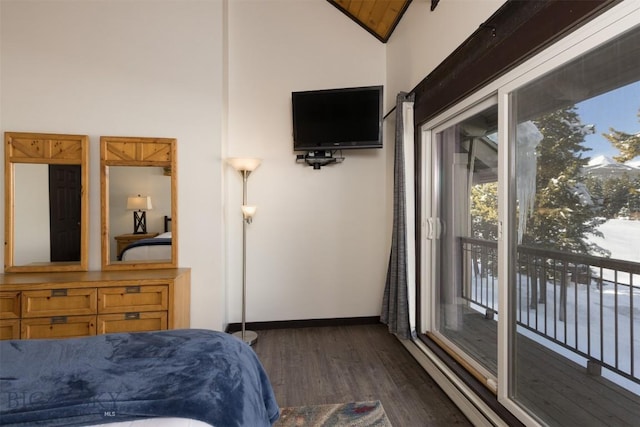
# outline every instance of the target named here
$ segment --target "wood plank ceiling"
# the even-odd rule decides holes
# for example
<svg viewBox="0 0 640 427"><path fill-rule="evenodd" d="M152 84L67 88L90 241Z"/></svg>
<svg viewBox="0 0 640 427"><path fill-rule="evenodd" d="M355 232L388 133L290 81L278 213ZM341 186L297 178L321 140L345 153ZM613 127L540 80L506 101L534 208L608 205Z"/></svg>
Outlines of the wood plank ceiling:
<svg viewBox="0 0 640 427"><path fill-rule="evenodd" d="M408 7L412 0L328 0L329 2L385 44Z"/></svg>

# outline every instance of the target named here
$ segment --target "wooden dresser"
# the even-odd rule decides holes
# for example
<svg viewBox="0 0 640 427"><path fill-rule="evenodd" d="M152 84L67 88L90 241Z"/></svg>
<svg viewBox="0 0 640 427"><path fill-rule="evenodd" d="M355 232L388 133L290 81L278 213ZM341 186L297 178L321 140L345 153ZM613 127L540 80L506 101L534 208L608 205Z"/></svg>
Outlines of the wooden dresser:
<svg viewBox="0 0 640 427"><path fill-rule="evenodd" d="M109 333L188 328L190 323L190 268L143 270L135 271L108 271L0 274L0 339L59 338L66 338Z"/></svg>

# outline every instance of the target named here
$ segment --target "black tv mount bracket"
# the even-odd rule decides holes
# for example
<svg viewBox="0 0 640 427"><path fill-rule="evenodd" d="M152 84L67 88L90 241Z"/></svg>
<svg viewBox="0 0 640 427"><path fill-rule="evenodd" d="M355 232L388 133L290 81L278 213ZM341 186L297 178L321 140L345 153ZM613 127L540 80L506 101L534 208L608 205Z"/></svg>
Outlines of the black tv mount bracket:
<svg viewBox="0 0 640 427"><path fill-rule="evenodd" d="M319 170L323 166L335 163L341 163L344 159L343 155L335 156L335 151L325 150L321 150L317 151L309 151L304 154L298 154L296 157L296 163L305 163L313 167L314 170Z"/></svg>

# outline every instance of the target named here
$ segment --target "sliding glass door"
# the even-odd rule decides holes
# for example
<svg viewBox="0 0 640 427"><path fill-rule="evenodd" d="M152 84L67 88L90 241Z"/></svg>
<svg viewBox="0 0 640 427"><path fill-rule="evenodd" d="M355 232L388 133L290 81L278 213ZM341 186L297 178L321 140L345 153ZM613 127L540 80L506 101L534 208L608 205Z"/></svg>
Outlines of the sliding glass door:
<svg viewBox="0 0 640 427"><path fill-rule="evenodd" d="M577 32L422 127L423 161L423 257L421 333L439 345L492 392L503 406L528 425L635 425L640 419L640 30L640 3L625 2Z"/></svg>

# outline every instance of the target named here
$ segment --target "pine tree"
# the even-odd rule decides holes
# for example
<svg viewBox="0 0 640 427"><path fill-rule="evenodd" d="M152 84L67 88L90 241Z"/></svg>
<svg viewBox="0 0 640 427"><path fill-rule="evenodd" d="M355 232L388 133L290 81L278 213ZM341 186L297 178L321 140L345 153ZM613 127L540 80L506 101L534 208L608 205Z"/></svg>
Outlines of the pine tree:
<svg viewBox="0 0 640 427"><path fill-rule="evenodd" d="M630 209L629 205L631 193L630 192L633 188L632 180L626 174L621 177L611 178L604 180L603 185L603 207L608 219L617 217L622 209L625 208Z"/></svg>
<svg viewBox="0 0 640 427"><path fill-rule="evenodd" d="M486 183L476 184L471 187L471 202L470 207L472 236L475 238L490 241L498 241L498 189L497 182L488 182ZM497 277L497 256L490 256L486 253L474 253L472 255L476 274L481 274L481 278L490 275Z"/></svg>
<svg viewBox="0 0 640 427"><path fill-rule="evenodd" d="M631 134L617 130L613 128L610 128L610 133L602 135L607 139L620 151L620 156L614 156L614 159L619 162L626 162L640 155L640 132L635 134ZM640 122L640 108L637 115Z"/></svg>
<svg viewBox="0 0 640 427"><path fill-rule="evenodd" d="M497 186L497 182L489 182L472 186L471 191L471 207L470 212L472 220L472 234L475 238L494 241L498 240L498 214L497 209L498 203Z"/></svg>
<svg viewBox="0 0 640 427"><path fill-rule="evenodd" d="M591 149L584 145L585 136L595 132L593 126L582 124L575 107L570 106L542 116L533 122L544 137L537 147L536 199L534 210L529 219L523 238L523 245L541 246L552 249L592 255L607 255L607 251L587 241L588 235L602 236L596 229L605 221L601 203L595 203L580 174L581 170L590 160L585 154ZM474 237L490 240L497 240L497 188L496 183L473 186L471 193L472 230ZM614 192L612 187L604 188L600 182L598 198L603 192L611 196ZM619 211L620 205L616 204L617 209L604 215L612 217Z"/></svg>
<svg viewBox="0 0 640 427"><path fill-rule="evenodd" d="M598 210L585 186L581 181L580 171L587 163L589 158L582 155L591 149L584 145L585 136L595 132L593 126L583 125L573 105L544 115L533 121L544 137L537 147L537 156L536 197L534 210L529 220L523 238L524 244L577 253L604 254L603 250L597 246L590 244L586 238L588 234L600 235L596 228L605 221L597 216Z"/></svg>

